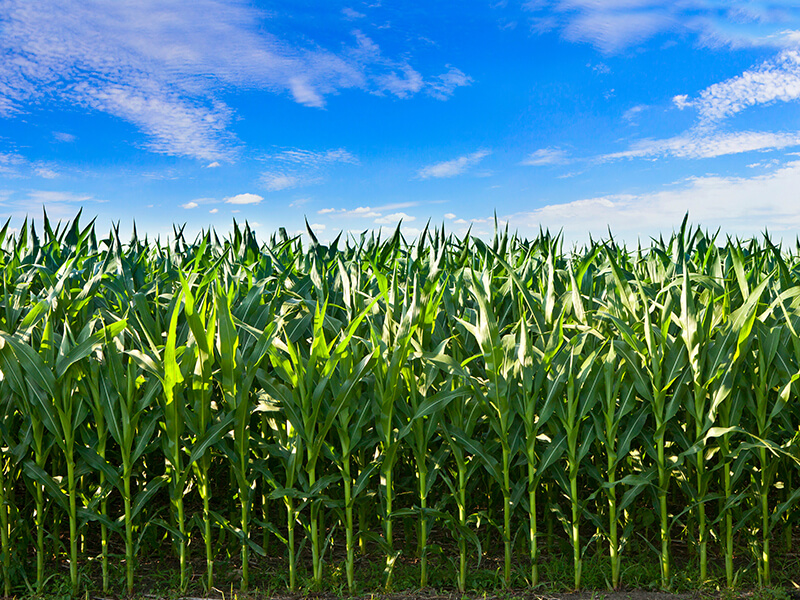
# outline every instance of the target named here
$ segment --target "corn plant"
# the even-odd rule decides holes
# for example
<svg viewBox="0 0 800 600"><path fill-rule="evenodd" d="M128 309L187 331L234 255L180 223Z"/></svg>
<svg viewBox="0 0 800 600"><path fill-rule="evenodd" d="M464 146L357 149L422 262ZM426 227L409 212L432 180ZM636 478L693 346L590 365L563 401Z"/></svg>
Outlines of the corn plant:
<svg viewBox="0 0 800 600"><path fill-rule="evenodd" d="M37 465L29 463L34 477L42 485L49 489L54 498L67 505L69 520L70 583L73 596L78 594L78 533L76 459L77 434L88 412L88 407L83 397L75 391L76 384L81 375L81 363L108 336L113 337L125 328L126 323L123 319L94 332L95 322L91 320L74 338L68 327L60 332L54 331L52 321L46 316L44 323L41 341L38 350L11 337L5 337L4 341L10 345L26 376L34 381L32 399L36 409L40 411L45 426L53 436L54 441L63 454L66 467L66 500L62 495L61 487Z"/></svg>
<svg viewBox="0 0 800 600"><path fill-rule="evenodd" d="M648 416L645 406L636 402L635 389L627 373L624 360L620 366L620 358L612 343L602 355L602 392L600 398L602 409L592 413L595 434L606 460L604 478L600 481L608 503L608 525L607 530L611 576L610 585L614 590L620 586L622 548L630 534L632 522L623 525L624 529L621 536L619 529L621 518L638 494L642 492L647 483L646 479L640 475L628 475L618 480L618 472L628 457L633 444L642 433ZM623 496L619 499L617 487L628 486Z"/></svg>
<svg viewBox="0 0 800 600"><path fill-rule="evenodd" d="M494 287L487 270L483 272L480 281L474 273L469 282L469 290L478 303L477 322L473 324L464 320L459 320L462 325L478 342L482 355L485 371L485 383L481 385L473 385L485 407L492 428L500 443L502 455L500 468L496 474L501 488L503 500L503 524L502 531L504 547L504 558L503 577L506 585L510 584L511 578L512 544L512 532L511 519L512 515L511 464L518 450L519 438L512 435L515 420L512 401L512 391L515 387L513 351L513 334L506 334L505 338L501 340L499 323L489 295Z"/></svg>
<svg viewBox="0 0 800 600"><path fill-rule="evenodd" d="M591 412L599 397L600 371L596 366L602 348L596 347L590 351L585 350L585 345L593 345L594 339L581 333L570 341L564 352L558 355L555 372L547 396L560 398L555 404L554 412L566 439L565 457L567 468L566 477L560 472L556 472L556 480L562 487L570 502L571 514L565 525L568 531L573 551L574 585L578 590L581 584L583 551L580 538L580 516L583 510L583 503L579 494L578 479L582 463L591 449L595 431L588 421Z"/></svg>
<svg viewBox="0 0 800 600"><path fill-rule="evenodd" d="M367 487L372 474L379 465L374 460L359 471L356 477L352 470L354 453L369 444L371 440L366 431L371 416L371 412L364 379L371 366L373 355L367 354L365 341L352 338L350 344L349 351L341 356L337 370L331 381L334 397L340 396L344 386L352 386L351 400L343 405L337 413L332 429L339 441L338 450L335 444L331 444L330 449L335 464L341 474L343 490L345 515L346 557L345 569L349 592L353 593L355 589L354 563L355 555L354 504Z"/></svg>
<svg viewBox="0 0 800 600"><path fill-rule="evenodd" d="M213 575L214 558L212 532L210 471L212 457L209 449L220 442L230 429L235 414L231 412L227 418L218 418L212 406L213 370L215 365L214 346L216 338L216 324L217 318L215 297L206 285L204 302L198 307L189 282L181 276L181 280L185 301L184 312L195 342L187 348L187 360L194 363L190 376L190 383L187 387L187 410L184 414L193 439L189 462L193 468L203 506L202 521L206 560L206 589L211 590L214 582Z"/></svg>
<svg viewBox="0 0 800 600"><path fill-rule="evenodd" d="M754 338L753 345L756 357L746 368L747 377L756 384L748 390L746 408L752 419L752 426L746 429L758 442L752 446L753 460L756 466L751 476L756 504L760 518L759 526L761 541L758 557L759 582L769 586L771 579L771 554L770 539L772 534L773 512L769 499L769 493L780 463L776 455L776 448L780 445L773 442L773 429L775 422L780 420L789 399L790 385L781 385L781 380L788 381L793 368L788 363L785 348L789 345L785 339L788 331L777 325L771 327L757 321L754 326Z"/></svg>
<svg viewBox="0 0 800 600"><path fill-rule="evenodd" d="M611 238L564 252L562 238L543 231L531 241L497 230L491 242L429 228L408 242L399 228L386 240L378 233L339 237L327 245L279 231L262 244L249 226L236 224L228 237L206 230L193 239L178 226L166 241L133 234L125 243L116 227L101 237L93 224L52 222L46 215L15 230L0 226L0 437L0 570L5 594L46 592L57 559L68 556L70 591L77 593L80 573L97 558L98 587L114 594L115 543L124 543L124 592L135 593L142 555L157 553L162 534L176 553L181 594L199 585L212 590L219 560L233 556L243 589L260 584L253 568L263 557L286 567L288 587L296 591L306 550L311 564L308 587L320 591L337 576L339 564L326 568L327 553L343 539L341 574L352 594L358 589L359 560L369 562L374 543L385 560L385 586L396 586L400 527L415 544L420 586L442 580L436 565L452 560L454 585L462 592L481 579L469 570L485 558L501 560L500 579L514 585L515 540L525 541L524 582L549 585L543 563L568 544L576 589L587 581L586 557L600 558L609 588L622 586L637 557L627 549L655 548L663 589L673 586L672 540L695 549L700 580L723 572L729 588L751 579L746 569L734 572L744 546L751 550L762 586L774 582L798 514L797 474L800 364L799 247L782 247L769 240L725 240L687 226L644 247L627 248ZM192 559L203 560L203 577L191 582L189 537L201 542ZM455 544L438 546L439 528L446 528ZM286 557L267 544L273 536L286 544ZM228 482L232 488L226 498L211 491ZM554 532L554 514L564 522L565 533Z"/></svg>
<svg viewBox="0 0 800 600"><path fill-rule="evenodd" d="M148 481L143 477L138 477L138 492L133 480L137 465L151 443L160 418L160 411L153 407L157 406L156 397L161 391L160 383L156 377L146 378L145 373L130 355L132 339L128 336L123 335L113 339L106 339L103 349L105 363L103 376L99 380L99 391L110 435L118 446L121 465L111 465L113 471L103 470L108 481L115 487L122 497L125 553L126 590L129 595L133 593L136 564L140 543L134 539L136 521L143 508L169 480L164 474ZM99 455L101 468L106 465Z"/></svg>
<svg viewBox="0 0 800 600"><path fill-rule="evenodd" d="M167 463L172 513L176 523L175 527L162 523L166 528L170 530L177 544L180 575L180 589L184 592L188 584L186 519L184 511L184 500L185 486L189 473L183 454L183 440L185 425L184 375L179 357L184 356L186 346L178 346L177 333L179 316L182 309L182 294L173 295L169 312L170 316L165 343L156 346L149 338L150 347L142 346L143 350L131 350L130 354L145 369L161 383L161 393L159 397L161 408L160 415L163 434L161 438L164 455Z"/></svg>
<svg viewBox="0 0 800 600"><path fill-rule="evenodd" d="M681 386L675 384L684 372L686 357L672 330L674 293L666 286L658 291L648 287L634 274L630 279L617 263L613 254L608 254L616 287L615 296L607 314L623 343L617 348L625 360L637 392L647 403L653 423L653 446L650 450L656 465L656 510L659 516L661 584L667 590L671 585L670 550L670 521L667 504L673 462L667 454L666 444L669 424L678 412L681 402ZM668 272L659 274L669 278ZM634 278L634 286L629 280Z"/></svg>
<svg viewBox="0 0 800 600"><path fill-rule="evenodd" d="M224 445L224 450L231 461L238 486L241 519L240 524L241 540L242 573L241 590L247 590L249 583L249 552L251 547L256 551L263 551L250 538L249 530L252 499L252 491L255 486L255 474L251 465L252 459L250 445L250 422L253 409L252 388L259 367L269 350L277 329L277 324L273 321L263 330L247 327L236 328L232 311L236 290L232 285L226 292L218 283L216 291L216 301L218 320L217 350L220 367L222 397L226 412L232 424L233 439L231 444ZM272 315L271 306L266 304L263 308L267 315ZM206 438L210 442L214 441L216 433ZM218 432L222 433L222 426L217 426ZM222 423L227 423L224 417Z"/></svg>
<svg viewBox="0 0 800 600"><path fill-rule="evenodd" d="M376 357L372 372L375 394L374 398L376 415L375 427L380 446L380 463L383 533L383 540L386 557L385 586L391 588L393 568L398 555L395 551L393 543L393 514L394 488L393 474L402 441L401 432L408 433L405 429L396 425L396 409L401 383L402 372L413 351L411 340L418 325L419 289L415 286L410 298L406 298L406 302L400 303L398 288L398 277L395 272L390 288L386 277L380 275L376 276L387 305L382 328L370 320L370 346Z"/></svg>

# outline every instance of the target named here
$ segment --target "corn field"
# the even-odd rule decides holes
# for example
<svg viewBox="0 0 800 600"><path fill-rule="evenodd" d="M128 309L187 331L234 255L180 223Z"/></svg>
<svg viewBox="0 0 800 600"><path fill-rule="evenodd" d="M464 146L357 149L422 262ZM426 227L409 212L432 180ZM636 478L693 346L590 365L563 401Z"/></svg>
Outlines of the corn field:
<svg viewBox="0 0 800 600"><path fill-rule="evenodd" d="M544 232L531 241L498 230L492 243L428 228L411 244L398 232L384 241L371 232L321 245L309 230L310 244L281 230L262 244L246 224L222 239L212 230L189 240L178 228L166 243L133 235L124 243L117 228L104 237L78 217L70 223L31 222L12 232L8 223L0 232L3 301L0 307L0 546L4 594L45 591L56 568L68 568L71 593L82 593L81 567L100 564L103 591L135 592L138 564L162 545L169 547L183 592L195 576L210 591L222 556L238 565L242 591L256 585L249 568L276 556L286 573L286 587L323 586L337 567L351 592L359 587L357 560L380 561L386 588L392 586L397 560L417 560L420 587L428 585L432 565L451 561L454 589L468 589L470 573L491 557L507 586L521 569L526 586L546 585L539 568L556 547L567 548L575 588L581 588L584 560L601 554L609 587L624 586L626 562L657 561L664 590L672 586L676 547L696 565L700 586L717 567L722 585L735 586L743 569L757 568L759 584L770 585L776 555L791 552L800 486L800 254L764 240L723 239L686 225L671 236L631 250L611 239L566 251L560 237Z"/></svg>

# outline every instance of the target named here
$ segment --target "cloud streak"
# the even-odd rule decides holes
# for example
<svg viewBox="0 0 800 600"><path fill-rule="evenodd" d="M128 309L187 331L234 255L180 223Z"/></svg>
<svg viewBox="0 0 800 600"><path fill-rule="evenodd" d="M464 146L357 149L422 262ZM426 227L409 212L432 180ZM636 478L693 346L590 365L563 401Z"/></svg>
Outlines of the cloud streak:
<svg viewBox="0 0 800 600"><path fill-rule="evenodd" d="M800 100L800 50L787 50L782 52L774 59L766 61L756 68L748 70L738 76L710 86L701 92L698 99L689 104L697 108L702 126L713 125L750 107L777 102L790 102ZM686 97L677 97L676 104L686 106Z"/></svg>
<svg viewBox="0 0 800 600"><path fill-rule="evenodd" d="M418 171L418 177L422 179L437 178L448 178L463 174L472 167L480 163L482 159L492 153L487 150L480 150L473 153L451 160L437 163L424 167Z"/></svg>
<svg viewBox="0 0 800 600"><path fill-rule="evenodd" d="M796 190L800 188L800 161L793 161L765 175L747 178L710 176L690 178L675 184L666 190L636 195L615 195L584 199L561 204L551 204L530 212L516 213L505 218L524 232L536 232L540 225L553 231L563 229L567 240L586 242L590 233L596 237L606 235L606 225L610 226L612 233L629 242L635 242L638 237L654 236L664 231L664 223L678 224L687 211L693 223L704 223L734 235L749 236L757 235L766 228L778 235L784 234L793 239L800 224L800 211L796 202Z"/></svg>
<svg viewBox="0 0 800 600"><path fill-rule="evenodd" d="M538 149L521 162L522 165L531 166L543 166L560 165L568 163L569 159L565 150L555 147L548 147L546 148Z"/></svg>
<svg viewBox="0 0 800 600"><path fill-rule="evenodd" d="M245 193L241 194L235 195L234 196L225 198L224 201L225 203L237 205L248 205L259 204L264 198L259 195L251 193Z"/></svg>
<svg viewBox="0 0 800 600"><path fill-rule="evenodd" d="M744 0L684 0L680 2L667 2L660 0L530 0L523 5L531 16L532 30L541 33L557 30L565 40L588 43L605 53L612 54L639 44L660 34L694 35L699 44L711 47L737 47L760 46L785 47L796 45L797 31L800 27L800 8L783 3L777 8Z"/></svg>
<svg viewBox="0 0 800 600"><path fill-rule="evenodd" d="M778 150L800 145L800 131L779 132L759 131L724 131L723 126L728 119L750 108L781 102L795 102L800 100L800 50L784 50L774 58L744 72L740 75L709 86L703 90L693 99L686 94L675 95L672 99L673 106L681 110L696 109L698 116L693 128L682 134L668 139L651 140L647 139L634 142L627 150L598 157L599 162L624 158L640 158L669 156L687 159L709 158L754 151Z"/></svg>
<svg viewBox="0 0 800 600"><path fill-rule="evenodd" d="M0 117L12 118L24 112L31 102L47 99L111 114L133 124L146 135L145 147L150 151L211 162L233 160L239 143L227 129L235 116L220 94L228 89L257 90L285 95L308 107L324 107L326 96L352 87L376 94L390 93L404 98L422 91L444 100L471 79L449 64L445 73L424 78L407 60L384 56L375 42L360 32L349 32L335 52L310 41L290 43L271 32L279 29L272 16L241 1L199 0L188 4L180 0L87 0L81 3L64 3L58 0L6 0L0 8ZM289 31L287 35L306 41L308 37Z"/></svg>
<svg viewBox="0 0 800 600"><path fill-rule="evenodd" d="M732 133L700 131L696 130L672 138L656 140L641 140L633 143L628 150L599 156L598 163L619 159L671 157L686 159L703 159L754 151L762 151L777 150L800 145L800 132L784 133L745 131Z"/></svg>
<svg viewBox="0 0 800 600"><path fill-rule="evenodd" d="M360 160L344 148L331 149L323 151L316 151L297 148L289 148L268 155L263 158L272 168L262 173L260 179L262 185L268 192L276 192L321 183L324 179L324 174L328 169L337 164L358 165Z"/></svg>

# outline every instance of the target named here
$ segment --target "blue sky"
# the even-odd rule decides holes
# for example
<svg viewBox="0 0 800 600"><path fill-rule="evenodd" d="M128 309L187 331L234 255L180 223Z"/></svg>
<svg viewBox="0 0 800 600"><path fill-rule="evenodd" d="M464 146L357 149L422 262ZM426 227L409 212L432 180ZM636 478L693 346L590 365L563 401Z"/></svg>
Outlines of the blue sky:
<svg viewBox="0 0 800 600"><path fill-rule="evenodd" d="M491 233L494 217L528 237L544 226L580 243L611 231L630 241L673 230L688 210L693 223L744 237L767 230L792 241L800 230L800 7L790 1L684 0L469 0L313 2L216 0L4 0L0 7L0 216L18 225L26 215L70 218L81 208L103 226L116 222L165 237L175 222L194 232L209 225L226 232L234 219L249 222L264 238L279 227L301 232L306 217L321 238L397 225L412 237L429 219L455 232Z"/></svg>

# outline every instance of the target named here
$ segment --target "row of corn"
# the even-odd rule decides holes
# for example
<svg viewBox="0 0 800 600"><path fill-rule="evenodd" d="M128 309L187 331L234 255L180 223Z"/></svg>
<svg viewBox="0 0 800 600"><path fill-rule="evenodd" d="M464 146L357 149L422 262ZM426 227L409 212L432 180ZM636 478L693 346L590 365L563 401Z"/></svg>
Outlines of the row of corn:
<svg viewBox="0 0 800 600"><path fill-rule="evenodd" d="M261 244L246 225L221 239L213 230L190 239L178 228L168 241L121 237L117 228L101 239L94 224L51 224L45 216L38 233L33 222L0 231L3 300L0 304L0 563L6 597L28 580L33 591L44 591L53 559L68 562L72 594L80 593L80 565L93 558L101 564L103 590L110 588L109 564L124 565L126 592L134 592L138 559L166 535L175 551L182 591L190 584L190 555L205 558L204 586L211 590L218 553L238 554L243 590L250 584L249 566L266 554L283 556L291 590L306 563L314 586L323 586L330 547L342 547L347 585L355 589L355 557L369 548L383 556L387 587L400 552L395 530L412 522L421 586L428 585L429 559L443 538L457 568L453 586L465 590L469 571L487 553L486 540L502 541L502 578L510 583L513 564L525 564L527 584L537 585L544 532L561 521L572 558L575 588L580 588L585 551L600 544L607 555L607 578L612 588L624 584L626 545L647 542L660 566L662 588L670 588L675 537L694 547L701 582L709 578L709 561L720 559L730 586L743 566L756 563L761 584L770 583L774 545L790 547L800 482L800 257L768 240L731 241L684 225L668 239L630 250L611 239L570 250L547 232L530 241L499 231L491 242L427 229L413 242L367 234L322 245L309 230L310 244L280 232Z"/></svg>

